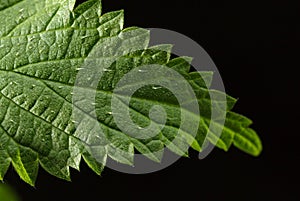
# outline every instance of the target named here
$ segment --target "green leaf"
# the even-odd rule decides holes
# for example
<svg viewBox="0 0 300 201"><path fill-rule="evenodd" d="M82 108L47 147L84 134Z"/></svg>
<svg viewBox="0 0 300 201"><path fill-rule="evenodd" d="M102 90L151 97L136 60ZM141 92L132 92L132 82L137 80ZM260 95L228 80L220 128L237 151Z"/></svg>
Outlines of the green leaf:
<svg viewBox="0 0 300 201"><path fill-rule="evenodd" d="M248 127L252 124L251 120L241 115L240 115L230 111L226 113L226 118L222 134L219 137L214 134L213 130L209 130L208 126L211 121L208 119L203 120L201 125L199 127L199 131L196 137L196 143L200 144L204 142L205 137L207 136L211 143L215 144L219 148L227 151L233 143L237 148L243 151L254 156L258 156L262 150L262 145L260 140L256 132ZM213 73L207 72L192 72L192 83L195 88L203 88L210 87L211 82ZM232 109L236 101L233 97L227 96L227 109L230 110ZM223 126L216 123L212 122L214 124L213 128Z"/></svg>
<svg viewBox="0 0 300 201"><path fill-rule="evenodd" d="M124 15L122 10L102 14L100 0L89 0L74 9L75 0L25 0L17 1L0 2L0 16L6 19L0 25L0 178L2 180L11 163L21 179L33 186L37 177L39 165L49 173L61 179L70 180L70 167L79 170L82 158L94 172L100 175L106 163L108 157L123 164L133 165L135 150L156 162L162 161L164 147L181 156L188 156L188 146L198 151L202 151L207 139L221 149L227 150L233 144L244 152L257 156L261 151L262 147L258 136L249 127L251 121L244 117L231 112L236 100L222 92L210 88L213 74L209 72L190 72L191 57L181 57L170 60L172 46L168 44L148 47L150 38L149 31L135 27L123 29ZM139 69L146 65L162 65L179 73L186 80L178 81L178 91L186 92L184 86L190 86L196 98L189 101L199 107L201 117L188 107L182 109L175 94L167 88L153 84L157 81L164 84L169 75L153 71L153 77L144 77L143 83L150 82L129 96L118 91L118 84L132 71ZM140 139L130 135L133 130L122 130L117 123L116 118L120 118L123 124L136 124L141 131L151 125L160 131L146 139ZM166 122L161 122L159 118L154 120L149 118L150 111L158 105L165 110ZM123 111L129 105L127 119L124 112L114 113L111 106L113 99L117 105L116 109ZM128 82L121 87L124 90L139 86L140 82ZM226 112L225 128L219 121ZM224 131L220 137L216 134L220 129ZM138 76L130 79L138 80ZM96 76L102 76L99 81ZM197 132L194 136L193 129ZM188 126L182 127L183 123Z"/></svg>
<svg viewBox="0 0 300 201"><path fill-rule="evenodd" d="M235 133L233 143L236 147L245 152L254 156L258 156L261 153L262 149L262 144L258 136L254 130L248 127L252 124L252 121L249 119L241 115L237 114L233 112L229 112L227 115L227 125L224 125L232 129Z"/></svg>
<svg viewBox="0 0 300 201"><path fill-rule="evenodd" d="M204 88L208 88L208 90L211 86L213 78L213 72L207 71L204 71L200 72L193 72L189 73L189 74L191 78L191 80L194 84Z"/></svg>

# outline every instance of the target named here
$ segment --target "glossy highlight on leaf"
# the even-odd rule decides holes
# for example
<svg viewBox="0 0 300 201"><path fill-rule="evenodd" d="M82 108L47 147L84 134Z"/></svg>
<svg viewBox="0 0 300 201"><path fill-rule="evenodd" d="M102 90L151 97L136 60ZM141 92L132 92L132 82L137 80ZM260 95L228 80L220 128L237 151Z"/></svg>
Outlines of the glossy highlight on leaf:
<svg viewBox="0 0 300 201"><path fill-rule="evenodd" d="M202 151L207 138L209 142L226 151L233 145L250 155L258 156L263 148L257 133L248 127L253 123L248 118L230 111L236 102L234 98L227 96L226 118L224 126L210 119L213 102L208 94L223 95L223 93L209 88L214 77L212 72L190 72L191 57L170 58L172 45L148 46L150 37L149 31L134 27L123 29L124 15L123 10L101 14L102 5L100 0L90 0L74 8L75 0L15 0L0 2L0 61L0 180L2 180L11 164L22 179L34 187L40 166L49 173L61 179L70 180L70 167L78 170L82 158L93 171L100 175L104 168L108 157L123 164L133 165L135 150L156 162L161 162L164 147L181 156L188 156L188 152L184 148L187 144L197 151ZM131 98L129 110L131 117L136 124L144 127L149 124L149 110L155 105L160 105L166 112L168 117L163 129L159 134L148 139L136 139L122 132L113 120L111 108L112 94L118 82L130 71L141 66L155 64L163 65L177 72L185 78L195 92L201 113L200 123L196 137L181 128L181 109L174 95L163 87L147 86L137 91ZM104 69L100 82L96 84L95 107L95 114L91 112L90 105L73 96L75 90L86 94L93 89L90 77L84 77L78 81L77 74L88 69L84 68L87 58L101 58L103 62L113 58L118 58ZM104 136L100 136L89 123L83 124L86 121L96 123L104 132ZM220 139L209 127L210 123L217 128L221 127L223 131ZM198 118L192 111L185 111L192 121ZM73 119L74 114L84 122L77 122ZM124 99L120 96L120 106ZM118 52L113 51L118 45ZM99 48L102 52L94 52Z"/></svg>

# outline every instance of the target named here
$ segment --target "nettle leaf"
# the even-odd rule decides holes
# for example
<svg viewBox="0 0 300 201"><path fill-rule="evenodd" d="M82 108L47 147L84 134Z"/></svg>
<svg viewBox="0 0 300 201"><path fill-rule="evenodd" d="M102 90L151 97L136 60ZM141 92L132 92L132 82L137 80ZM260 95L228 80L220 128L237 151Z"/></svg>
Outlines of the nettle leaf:
<svg viewBox="0 0 300 201"><path fill-rule="evenodd" d="M34 185L37 177L39 165L49 173L61 179L70 180L69 167L79 170L81 158L100 176L108 157L123 164L133 165L135 150L156 162L162 161L164 147L181 156L188 156L187 146L196 150L201 152L209 142L226 151L232 145L249 154L256 156L261 152L262 146L258 136L249 126L253 123L244 116L231 112L236 100L220 91L210 89L213 78L213 72L190 72L190 63L192 59L188 57L170 58L172 46L167 44L149 47L149 31L135 27L123 29L123 10L101 14L101 0L90 0L74 8L75 0L17 0L0 2L0 17L3 21L0 25L0 174L1 181L11 164L22 179L30 185ZM188 108L182 108L173 92L164 87L153 84L156 80L164 83L168 75L153 71L153 77L144 77L148 84L135 91L130 97L118 91L118 84L131 72L146 65L162 65L176 72L185 79L195 95L195 100L188 100L195 103L201 112L201 117ZM135 130L130 126L125 131L117 124L117 119L121 119L121 124L136 125L142 135L144 129L149 125L160 131L154 135L141 139L128 134ZM164 109L166 117L165 122L151 119L148 113L157 105ZM139 86L138 75L135 82L128 82L121 87L125 90ZM226 115L225 126L217 120L222 118L222 114ZM116 104L120 113L113 111L112 102ZM221 107L225 101L217 97L225 97L226 103L225 108ZM180 89L184 90L185 82L179 83ZM214 107L217 112L216 118L212 118ZM221 137L217 135L219 129L223 130ZM124 115L128 104L128 116ZM191 134L196 127L196 136ZM182 128L182 121L188 126Z"/></svg>

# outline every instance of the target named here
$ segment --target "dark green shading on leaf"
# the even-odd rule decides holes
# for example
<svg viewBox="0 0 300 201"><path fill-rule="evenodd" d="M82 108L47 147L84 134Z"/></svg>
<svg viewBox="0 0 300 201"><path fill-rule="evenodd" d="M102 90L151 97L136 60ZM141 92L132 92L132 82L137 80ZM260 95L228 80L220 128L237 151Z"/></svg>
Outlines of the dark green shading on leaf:
<svg viewBox="0 0 300 201"><path fill-rule="evenodd" d="M124 14L122 10L108 13L101 15L101 0L90 0L80 5L74 9L75 0L25 0L21 1L0 1L0 14L2 21L0 25L0 168L0 181L4 177L7 170L11 164L16 171L24 181L33 186L37 178L39 165L51 174L61 179L70 180L69 166L78 170L82 159L87 163L90 168L100 175L109 157L121 163L133 165L135 149L153 161L160 162L163 155L162 149L166 147L175 153L185 157L189 155L183 147L189 143L194 150L201 151L204 146L205 138L218 147L226 151L232 145L249 154L256 156L261 152L262 146L258 136L253 130L249 128L252 122L247 118L230 111L236 102L234 98L227 96L227 116L220 140L215 134L213 130L209 130L208 126L211 122L214 127L223 127L210 119L212 105L209 94L222 95L224 93L210 89L213 76L213 72L190 72L191 57L181 57L170 60L171 45L160 45L153 47L148 47L150 35L148 31L134 27L123 29ZM132 98L130 104L130 113L132 118L138 125L145 126L149 123L148 113L150 108L157 104L161 105L169 116L164 128L158 135L150 139L142 140L135 139L121 132L112 119L110 104L112 91L120 79L131 70L141 65L157 64L164 65L180 73L190 84L195 92L202 116L197 135L194 137L180 128L180 108L176 99L172 93L163 88L153 91L153 86L147 86L137 91ZM75 89L83 92L93 90L90 86L89 78L85 78L76 83L76 76L82 67L87 58L94 57L107 61L112 58L118 58L106 70L96 90L96 117L92 114L87 104L79 101L74 103L72 93ZM97 123L104 132L104 136L97 136L90 124L80 127L76 127L72 117L74 114L87 121ZM95 53L93 49L100 49L104 51ZM191 122L193 117L193 111L186 111L191 113ZM173 141L177 135L180 141ZM114 51L117 45L118 51Z"/></svg>

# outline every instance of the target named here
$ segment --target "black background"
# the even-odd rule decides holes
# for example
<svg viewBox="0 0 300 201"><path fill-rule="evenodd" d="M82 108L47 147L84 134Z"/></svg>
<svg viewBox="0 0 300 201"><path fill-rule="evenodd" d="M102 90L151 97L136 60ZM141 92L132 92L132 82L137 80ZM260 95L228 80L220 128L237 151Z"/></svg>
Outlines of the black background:
<svg viewBox="0 0 300 201"><path fill-rule="evenodd" d="M297 111L299 102L298 75L297 71L300 66L297 57L299 53L299 5L295 2L282 1L260 2L248 1L216 1L188 0L184 1L166 0L103 0L104 12L125 9L125 26L134 26L163 28L173 30L186 35L199 43L210 55L216 64L221 74L228 93L239 99L234 111L244 114L254 120L253 128L258 132L262 139L264 149L260 157L256 158L247 155L233 148L227 153L215 149L205 160L198 160L197 153L192 152L189 159L183 158L168 168L148 175L130 175L114 171L107 168L101 177L97 177L83 162L80 173L72 170L72 183L63 181L51 176L41 169L35 188L23 183L11 168L4 181L13 187L23 200L60 200L66 201L77 200L224 200L289 200L300 200L298 171L299 149L297 141L299 133L297 129L299 116Z"/></svg>

